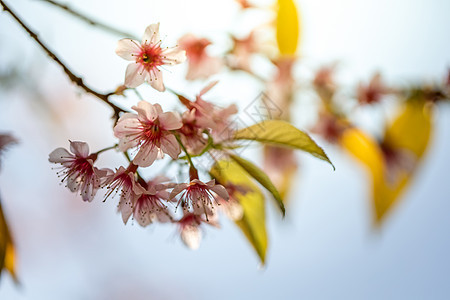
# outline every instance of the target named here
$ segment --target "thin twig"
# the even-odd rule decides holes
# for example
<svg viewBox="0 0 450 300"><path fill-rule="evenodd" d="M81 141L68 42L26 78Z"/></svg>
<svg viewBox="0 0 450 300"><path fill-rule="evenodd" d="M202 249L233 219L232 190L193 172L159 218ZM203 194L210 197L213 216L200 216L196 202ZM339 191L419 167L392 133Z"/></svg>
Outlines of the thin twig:
<svg viewBox="0 0 450 300"><path fill-rule="evenodd" d="M0 4L2 5L4 11L8 12L21 26L30 36L47 54L52 59L59 65L63 68L63 70L72 82L81 88L88 93L95 96L104 102L111 107L114 111L114 116L117 120L120 112L124 112L123 109L110 102L108 98L115 93L111 93L103 94L98 92L89 87L83 82L82 78L75 75L55 54L39 39L38 35L29 28L2 0L0 0Z"/></svg>
<svg viewBox="0 0 450 300"><path fill-rule="evenodd" d="M94 20L77 11L76 11L67 5L56 2L52 0L38 0L44 2L45 2L52 5L57 7L78 18L87 23L90 25L95 26L108 32L122 37L127 37L135 39L138 39L131 34L127 32L121 30Z"/></svg>

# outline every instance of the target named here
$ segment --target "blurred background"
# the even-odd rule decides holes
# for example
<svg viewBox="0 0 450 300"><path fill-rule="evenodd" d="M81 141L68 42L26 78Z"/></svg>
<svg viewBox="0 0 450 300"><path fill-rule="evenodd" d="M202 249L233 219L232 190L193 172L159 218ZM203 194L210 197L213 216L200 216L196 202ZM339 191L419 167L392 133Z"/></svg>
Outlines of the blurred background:
<svg viewBox="0 0 450 300"><path fill-rule="evenodd" d="M238 228L229 220L221 218L221 229L207 228L199 251L190 251L181 243L175 227L157 224L144 228L130 223L125 226L116 211L117 199L110 199L104 203L99 195L92 203L86 203L58 183L56 172L48 161L48 154L57 147L69 147L68 139L87 141L93 151L115 144L110 109L98 100L81 92L12 19L4 11L0 15L0 131L12 133L20 142L4 155L0 176L0 192L3 208L16 245L18 285L4 272L0 284L0 299L249 299L424 299L449 299L450 260L447 255L450 250L450 188L448 181L450 134L450 106L443 103L434 119L434 131L426 154L409 188L378 230L373 229L367 174L350 156L317 138L337 168L334 172L326 164L303 153L296 153L301 162L287 206L287 217L283 220L271 201L266 208L269 243L266 266L261 267L258 258ZM301 18L300 67L294 71L297 78L310 80L321 65L338 62L336 80L351 92L361 80L368 80L379 70L388 83L395 85L438 82L444 78L450 66L450 43L448 39L450 2L445 0L318 1L301 0L297 2ZM80 12L140 37L148 24L159 22L164 44L173 45L180 36L188 32L211 39L210 53L218 55L228 46L227 32L244 36L255 26L270 21L266 13L258 11L239 13L239 5L233 1L177 0L155 1L119 1L79 0L65 2ZM98 91L107 92L122 84L127 63L114 53L119 37L89 25L44 2L36 0L16 0L7 2L72 70ZM244 74L222 72L211 78L220 82L208 95L208 99L222 105L236 102L241 109L247 107L265 87ZM192 97L206 85L205 81L188 82L184 80L186 64L169 68L164 74L166 86ZM306 93L292 112L295 125L305 127L310 124L309 101ZM163 93L147 88L139 91L151 102L158 101L166 110L176 107L176 99L169 93ZM102 167L125 164L122 155L111 152L100 158ZM137 103L137 97L129 92L126 98L117 98L117 103L127 106ZM274 71L261 62L261 73ZM254 1L270 8L272 1ZM376 127L366 120L365 127Z"/></svg>

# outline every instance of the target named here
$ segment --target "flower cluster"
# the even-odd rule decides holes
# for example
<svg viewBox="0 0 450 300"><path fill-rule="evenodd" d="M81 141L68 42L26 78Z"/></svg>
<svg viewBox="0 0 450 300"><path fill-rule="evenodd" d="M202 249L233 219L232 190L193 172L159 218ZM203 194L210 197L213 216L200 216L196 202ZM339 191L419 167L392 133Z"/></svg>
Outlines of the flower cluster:
<svg viewBox="0 0 450 300"><path fill-rule="evenodd" d="M224 211L239 211L239 203L230 200L228 190L212 178L206 182L200 181L198 170L192 160L192 156L207 155L212 151L221 151L226 155L226 146L232 134L229 118L238 111L234 105L224 108L220 108L204 99L204 95L217 83L213 82L200 92L193 101L175 93L185 108L185 112L163 111L160 104L142 100L121 115L113 129L114 134L118 141L115 145L90 154L88 143L77 141L70 141L70 152L63 148L58 148L49 154L49 161L60 165L58 173L62 180L71 191L79 193L84 201L92 201L99 189L105 188L104 201L119 194L118 210L125 224L132 218L140 225L144 227L154 223L171 223L178 224L182 240L189 248L198 248L201 237L201 227L203 223L218 227L218 207L225 207ZM141 43L130 39L121 39L115 52L122 58L133 61L127 68L124 88L134 88L146 82L161 93L164 89L160 67L167 64L182 63L186 58L185 51L179 47L169 48L162 48L159 36L159 24L152 24L146 30ZM172 161L178 161L182 171L189 175L189 181L180 183L173 182L164 174L156 176L151 180L146 180L141 176L140 169L151 167L156 161L164 158L166 153ZM185 37L181 42L182 46L189 48L190 66L190 74L195 74L195 64L201 60L211 61L202 51L209 43L205 40L196 40L192 37ZM129 165L116 167L114 172L111 168L100 168L95 165L99 155L109 149L115 149L125 154ZM192 54L192 48L198 48L197 56Z"/></svg>
<svg viewBox="0 0 450 300"><path fill-rule="evenodd" d="M194 101L185 100L185 104L188 108L181 117L178 112L164 112L159 104L152 104L143 100L132 108L136 113L123 113L114 128L114 133L119 143L114 148L126 154L128 150L135 155L129 159L129 166L120 166L114 171L106 168L100 169L94 165L98 157L105 149L90 154L87 142L70 141L71 153L63 148L59 148L50 153L49 161L61 165L61 169L58 173L72 192L79 192L84 201L92 201L99 188L106 188L105 200L120 193L118 208L125 224L131 217L144 227L152 223L178 223L182 239L190 248L197 248L201 233L198 227L203 224L217 225L217 209L220 205L227 208L229 195L225 186L216 183L214 179L204 182L199 179L198 173L190 157L195 153L204 152L219 146L216 142L222 140L212 138L227 125L227 120L218 121L218 117L224 110L234 112L236 108L220 109L199 97ZM190 182L174 183L162 175L148 181L144 180L139 173L139 169L149 167L157 160L163 158L166 153L173 160L182 161L182 165L189 166ZM188 161L180 159L181 147L185 150ZM177 210L178 206L182 208L181 217ZM208 144L208 138L215 142Z"/></svg>

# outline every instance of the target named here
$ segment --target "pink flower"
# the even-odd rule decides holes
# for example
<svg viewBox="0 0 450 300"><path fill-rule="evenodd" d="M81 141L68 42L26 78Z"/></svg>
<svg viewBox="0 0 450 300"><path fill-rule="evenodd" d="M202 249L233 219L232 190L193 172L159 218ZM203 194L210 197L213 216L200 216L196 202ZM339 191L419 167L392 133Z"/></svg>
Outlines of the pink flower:
<svg viewBox="0 0 450 300"><path fill-rule="evenodd" d="M212 88L217 84L217 81L211 83L202 90L200 92L197 96L195 102L191 102L191 107L195 109L195 117L196 123L200 128L208 128L216 143L230 138L234 129L229 118L238 112L237 107L233 104L225 108L220 108L209 102L203 99L203 95L207 93Z"/></svg>
<svg viewBox="0 0 450 300"><path fill-rule="evenodd" d="M123 114L114 128L115 136L120 139L119 144L120 151L125 151L130 148L138 147L139 151L132 162L141 167L148 167L158 158L163 157L165 152L175 160L181 152L179 144L175 137L170 131L181 128L182 124L180 116L176 113L172 112L162 112L161 106L158 103L153 105L144 101L140 101L137 106L132 107L139 114L127 113Z"/></svg>
<svg viewBox="0 0 450 300"><path fill-rule="evenodd" d="M166 203L169 201L169 194L167 191L168 185L161 183L168 180L167 178L160 176L147 183L147 189L134 200L131 206L126 207L122 207L121 212L125 224L132 214L139 224L144 227L156 221L161 222L168 222L172 220L172 217L168 211Z"/></svg>
<svg viewBox="0 0 450 300"><path fill-rule="evenodd" d="M209 56L206 51L206 47L212 43L209 40L204 38L199 38L191 34L187 34L179 39L179 46L186 51L187 56L189 65L188 71L185 79L192 80L202 78L206 78L218 72L222 66L222 61L218 58Z"/></svg>
<svg viewBox="0 0 450 300"><path fill-rule="evenodd" d="M195 101L191 101L181 96L180 100L190 111L183 114L183 123L188 126L180 130L191 143L198 143L199 148L201 142L206 142L206 140L199 140L198 133L207 130L213 138L214 142L217 143L228 140L233 136L234 129L233 123L229 120L231 116L237 113L237 107L233 104L225 108L221 108L203 99L203 95L216 85L218 81L215 81L206 86L197 96Z"/></svg>
<svg viewBox="0 0 450 300"><path fill-rule="evenodd" d="M326 110L320 110L318 118L316 124L311 128L311 132L320 135L326 140L330 143L337 143L341 137L342 133L351 126L346 120L342 119Z"/></svg>
<svg viewBox="0 0 450 300"><path fill-rule="evenodd" d="M93 166L94 161L97 159L97 153L89 154L89 146L84 142L74 142L70 141L70 149L73 154L69 153L65 148L58 148L49 154L49 162L58 163L62 165L63 170L57 173L64 177L62 180L67 182L67 187L73 192L80 191L83 201L92 201L97 191L100 187L103 179L112 171L108 169L99 169Z"/></svg>
<svg viewBox="0 0 450 300"><path fill-rule="evenodd" d="M216 197L213 193L217 194L220 197L225 200L229 200L229 196L225 188L221 185L216 185L214 180L204 183L198 179L194 179L189 183L182 183L175 186L170 195L170 199L174 199L178 194L183 193L180 198L177 207L180 203L184 210L189 211L192 209L194 214L199 215L205 214L207 222L208 220L208 216L212 216L214 213L214 207L217 203Z"/></svg>
<svg viewBox="0 0 450 300"><path fill-rule="evenodd" d="M367 85L359 84L357 92L357 99L360 104L370 104L379 102L383 96L391 92L391 90L384 85L381 80L381 74L375 74L371 80Z"/></svg>
<svg viewBox="0 0 450 300"><path fill-rule="evenodd" d="M313 84L316 89L322 98L324 98L327 100L331 100L331 97L334 93L336 89L336 84L334 78L336 70L336 64L330 64L332 65L322 67L317 71L313 80Z"/></svg>
<svg viewBox="0 0 450 300"><path fill-rule="evenodd" d="M259 44L256 37L256 33L253 31L246 37L241 39L234 37L232 37L234 45L231 51L231 57L229 57L229 65L232 69L243 70L252 73L250 64L252 55L256 53L259 49L258 44Z"/></svg>
<svg viewBox="0 0 450 300"><path fill-rule="evenodd" d="M200 227L203 223L207 222L207 224L217 227L219 227L218 223L217 223L216 219L208 221L201 217L201 216L190 213L186 213L183 218L178 221L181 239L186 246L193 250L199 249L202 233L201 235ZM216 217L217 215L212 216Z"/></svg>
<svg viewBox="0 0 450 300"><path fill-rule="evenodd" d="M185 61L186 57L185 51L178 48L161 48L161 42L159 34L159 23L152 24L146 28L141 44L137 41L129 39L123 39L119 41L116 50L116 54L126 60L135 61L127 66L125 78L125 86L132 88L136 87L147 81L152 87L161 92L165 90L161 71L160 67L164 65L172 65L181 63Z"/></svg>
<svg viewBox="0 0 450 300"><path fill-rule="evenodd" d="M104 201L111 196L115 196L121 190L121 198L118 206L120 211L124 207L133 205L134 198L142 194L145 190L140 184L136 182L135 175L136 169L137 171L137 166L131 163L126 169L122 166L117 169L115 173L109 175L105 183L107 187L108 191L105 195Z"/></svg>
<svg viewBox="0 0 450 300"><path fill-rule="evenodd" d="M190 154L196 155L201 153L201 152L206 146L208 142L206 138L203 135L204 128L197 124L196 111L195 107L193 109L185 111L182 116L183 126L179 130L181 134L180 136L183 144L186 148Z"/></svg>

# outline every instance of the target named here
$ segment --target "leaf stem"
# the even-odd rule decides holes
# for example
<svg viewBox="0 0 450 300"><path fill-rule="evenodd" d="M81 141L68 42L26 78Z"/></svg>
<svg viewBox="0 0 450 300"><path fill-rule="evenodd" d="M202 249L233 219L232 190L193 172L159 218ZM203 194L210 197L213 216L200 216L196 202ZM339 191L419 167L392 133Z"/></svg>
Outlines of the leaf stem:
<svg viewBox="0 0 450 300"><path fill-rule="evenodd" d="M109 150L114 149L119 145L117 144L114 145L109 147L107 147L102 149L96 152L97 155L101 153Z"/></svg>

